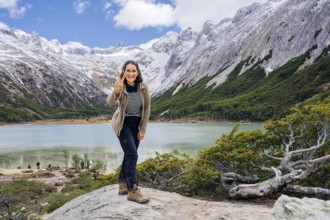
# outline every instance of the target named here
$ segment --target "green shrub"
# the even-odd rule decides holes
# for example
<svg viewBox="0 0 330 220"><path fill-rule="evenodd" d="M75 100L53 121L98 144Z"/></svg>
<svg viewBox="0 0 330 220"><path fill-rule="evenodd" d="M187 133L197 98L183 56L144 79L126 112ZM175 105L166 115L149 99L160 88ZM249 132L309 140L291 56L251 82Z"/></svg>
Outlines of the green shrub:
<svg viewBox="0 0 330 220"><path fill-rule="evenodd" d="M1 203L0 208L0 215L8 217L9 220L10 218L16 219L15 215L16 216L26 216L30 213L36 212L40 214L43 212L39 204L46 198L57 190L55 187L38 182L35 181L19 180L17 181L13 181L9 183L2 184L0 188L0 200L5 201L8 205L9 209ZM23 212L22 210L23 206L25 208Z"/></svg>
<svg viewBox="0 0 330 220"><path fill-rule="evenodd" d="M97 189L105 186L118 183L118 178L119 172L114 172L116 173L113 173L101 176L100 178L95 181L94 182L93 186L92 187L93 189Z"/></svg>
<svg viewBox="0 0 330 220"><path fill-rule="evenodd" d="M187 168L187 171L181 183L187 187L183 193L186 195L195 196L204 196L208 197L219 198L223 193L221 189L220 182L221 173L216 170L207 162L201 159L197 159L195 163L191 166Z"/></svg>
<svg viewBox="0 0 330 220"><path fill-rule="evenodd" d="M83 172L81 173L76 177L72 180L72 183L77 185L79 188L80 189L90 191L92 189L93 181L91 178L91 175L87 172Z"/></svg>
<svg viewBox="0 0 330 220"><path fill-rule="evenodd" d="M55 210L63 205L68 201L69 201L69 197L63 194L59 193L54 193L48 200L48 206L45 208L47 213L49 213Z"/></svg>
<svg viewBox="0 0 330 220"><path fill-rule="evenodd" d="M80 172L81 164L80 166L81 158L78 154L73 154L71 158L73 162L72 161L72 165L74 169L76 172Z"/></svg>
<svg viewBox="0 0 330 220"><path fill-rule="evenodd" d="M93 160L92 168L90 169L90 173L91 172L93 177L95 178L93 179L98 179L102 173L106 170L106 166L105 162L99 159L94 159L96 160Z"/></svg>
<svg viewBox="0 0 330 220"><path fill-rule="evenodd" d="M155 151L156 157L154 158L150 158L143 162L137 165L137 177L140 182L145 186L157 189L169 191L181 192L187 187L182 184L182 179L186 172L186 168L192 164L192 159L188 155L179 153L178 149L168 153L161 154Z"/></svg>

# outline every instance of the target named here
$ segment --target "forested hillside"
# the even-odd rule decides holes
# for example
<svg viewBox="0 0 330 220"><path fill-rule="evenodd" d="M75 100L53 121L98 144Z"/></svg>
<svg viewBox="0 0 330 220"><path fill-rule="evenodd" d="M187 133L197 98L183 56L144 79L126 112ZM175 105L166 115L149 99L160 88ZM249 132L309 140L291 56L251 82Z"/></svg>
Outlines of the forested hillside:
<svg viewBox="0 0 330 220"><path fill-rule="evenodd" d="M249 60L241 62L230 74L226 82L219 86L215 87L210 86L206 87L207 83L219 74L224 70L219 70L217 74L211 77L206 77L191 87L187 86L174 95L172 95L175 87L153 100L152 105L152 118L170 120L188 118L207 120L238 120L264 121L273 118L280 118L287 114L289 109L293 107L298 107L308 103L315 103L324 99L330 95L330 57L329 53L330 47L328 46L323 52L321 56L311 65L306 65L309 58L309 51L302 55L290 61L267 76L263 69L257 63L242 74L239 74L242 68Z"/></svg>

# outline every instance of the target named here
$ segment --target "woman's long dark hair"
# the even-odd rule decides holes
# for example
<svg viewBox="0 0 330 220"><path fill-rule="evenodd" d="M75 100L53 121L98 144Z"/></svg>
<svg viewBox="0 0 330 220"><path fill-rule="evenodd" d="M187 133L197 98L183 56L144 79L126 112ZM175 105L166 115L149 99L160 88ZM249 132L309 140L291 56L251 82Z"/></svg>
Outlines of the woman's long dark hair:
<svg viewBox="0 0 330 220"><path fill-rule="evenodd" d="M126 69L127 65L131 64L135 66L137 70L138 74L137 79L136 77L135 83L139 83L143 82L143 80L140 70L138 63L132 60L129 60L125 62L122 68L121 77L122 78ZM126 84L126 79L124 81Z"/></svg>

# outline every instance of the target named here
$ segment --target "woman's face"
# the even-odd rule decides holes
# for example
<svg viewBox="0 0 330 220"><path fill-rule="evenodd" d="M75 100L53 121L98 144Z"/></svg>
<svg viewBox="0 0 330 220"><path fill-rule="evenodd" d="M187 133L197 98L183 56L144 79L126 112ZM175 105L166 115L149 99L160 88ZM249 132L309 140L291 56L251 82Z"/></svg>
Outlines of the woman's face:
<svg viewBox="0 0 330 220"><path fill-rule="evenodd" d="M135 84L134 80L135 81L138 75L138 72L136 66L132 64L128 64L126 67L124 74L124 78L125 77L128 84L133 86Z"/></svg>

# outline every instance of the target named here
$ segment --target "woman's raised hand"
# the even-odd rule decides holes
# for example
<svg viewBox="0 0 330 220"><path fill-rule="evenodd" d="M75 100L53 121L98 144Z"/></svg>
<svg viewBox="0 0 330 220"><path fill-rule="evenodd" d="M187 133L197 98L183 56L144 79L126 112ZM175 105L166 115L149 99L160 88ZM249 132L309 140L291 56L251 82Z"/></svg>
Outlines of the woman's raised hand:
<svg viewBox="0 0 330 220"><path fill-rule="evenodd" d="M116 96L119 96L120 92L121 92L123 87L124 77L121 77L121 74L119 70L118 72L118 76L117 80L115 84L114 93L115 91Z"/></svg>

